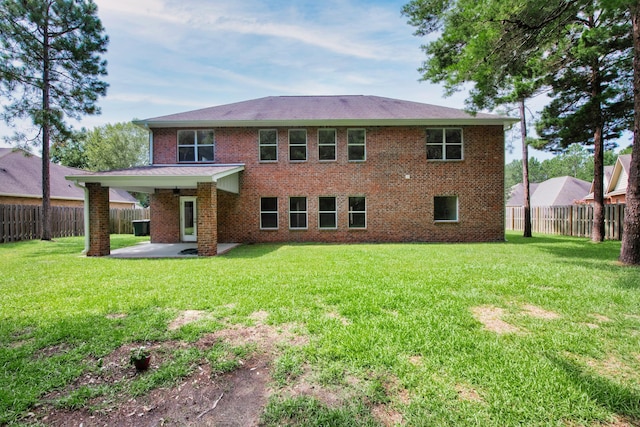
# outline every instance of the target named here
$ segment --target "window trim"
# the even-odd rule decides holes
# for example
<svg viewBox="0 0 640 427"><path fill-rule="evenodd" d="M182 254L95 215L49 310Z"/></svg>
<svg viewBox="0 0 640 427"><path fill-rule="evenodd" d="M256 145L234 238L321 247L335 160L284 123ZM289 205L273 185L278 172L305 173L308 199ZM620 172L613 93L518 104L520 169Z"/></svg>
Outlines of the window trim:
<svg viewBox="0 0 640 427"><path fill-rule="evenodd" d="M260 197L260 230L278 230L280 222L279 219L279 204L278 197L270 196L266 196L264 197ZM275 212L276 218L276 227L263 227L263 214L274 214ZM270 210L266 211L262 209L262 199L275 199L276 203L276 210L274 211Z"/></svg>
<svg viewBox="0 0 640 427"><path fill-rule="evenodd" d="M274 128L270 128L266 129L258 129L258 158L260 163L277 163L279 158L278 153L278 145L279 140L278 135L278 130ZM262 141L261 134L265 131L270 131L275 132L275 144L263 144ZM262 147L275 147L275 159L268 159L266 160L262 159Z"/></svg>
<svg viewBox="0 0 640 427"><path fill-rule="evenodd" d="M433 209L434 215L433 217L434 223L459 223L459 195L436 195L433 199ZM456 206L455 207L455 219L436 219L436 198L449 199L454 198Z"/></svg>
<svg viewBox="0 0 640 427"><path fill-rule="evenodd" d="M367 158L367 151L366 147L367 135L366 128L347 128L347 158L349 162L365 162ZM360 131L364 132L364 140L362 144L354 144L350 143L349 133L352 131ZM364 150L363 151L363 159L351 159L349 153L349 148L353 146L362 146Z"/></svg>
<svg viewBox="0 0 640 427"><path fill-rule="evenodd" d="M318 229L323 230L334 230L338 229L338 205L336 196L318 196ZM321 210L320 199L324 198L332 198L334 201L334 211L325 211ZM323 227L321 224L321 214L334 214L334 222L335 226L331 227Z"/></svg>
<svg viewBox="0 0 640 427"><path fill-rule="evenodd" d="M308 134L307 129L301 128L293 128L288 130L288 153L289 161L295 163L299 163L308 161ZM292 131L304 131L305 139L304 144L291 144L291 135ZM291 147L304 147L305 155L305 159L291 159Z"/></svg>
<svg viewBox="0 0 640 427"><path fill-rule="evenodd" d="M450 162L463 161L464 159L464 133L463 128L459 127L431 127L425 129L425 141L426 155L427 161L446 161ZM428 132L431 130L442 130L442 143L428 143ZM460 130L460 142L453 143L447 144L446 137L446 130ZM460 146L460 158L452 159L446 158L446 150L447 146ZM430 158L428 154L429 146L440 146L442 150L442 158Z"/></svg>
<svg viewBox="0 0 640 427"><path fill-rule="evenodd" d="M178 129L176 133L177 163L181 164L186 163L208 163L215 162L216 150L216 134L215 129L205 128L207 129ZM180 160L180 147L193 147L194 153L194 160ZM211 160L198 160L199 154L198 156L199 147L211 147L212 149L213 155ZM212 132L213 140L212 144L198 144L198 132ZM180 134L185 132L193 132L193 145L184 145L180 144Z"/></svg>
<svg viewBox="0 0 640 427"><path fill-rule="evenodd" d="M304 196L290 196L289 199L288 209L289 223L289 230L308 230L309 221L308 210L308 197ZM291 214L300 214L304 213L305 217L305 227L292 227ZM305 200L305 211L295 211L291 210L291 200L294 198L301 198Z"/></svg>
<svg viewBox="0 0 640 427"><path fill-rule="evenodd" d="M337 161L337 129L333 128L319 128L317 133L318 149L318 162L333 162ZM321 159L320 152L320 147L333 147L334 155L332 159ZM321 131L333 131L333 137L333 144L321 143L320 135Z"/></svg>
<svg viewBox="0 0 640 427"><path fill-rule="evenodd" d="M366 196L360 195L355 196L348 196L347 200L348 214L348 228L351 230L363 230L367 229L368 222L367 213L367 200ZM353 198L360 198L364 199L365 206L364 211L355 211L351 210L351 204L349 200ZM352 222L351 217L354 214L364 214L364 226L360 227L351 225Z"/></svg>

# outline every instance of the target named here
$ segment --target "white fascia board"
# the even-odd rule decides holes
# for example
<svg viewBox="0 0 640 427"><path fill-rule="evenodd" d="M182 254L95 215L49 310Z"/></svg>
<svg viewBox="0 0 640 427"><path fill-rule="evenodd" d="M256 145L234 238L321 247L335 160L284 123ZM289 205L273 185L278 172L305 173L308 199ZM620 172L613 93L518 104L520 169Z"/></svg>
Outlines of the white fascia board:
<svg viewBox="0 0 640 427"><path fill-rule="evenodd" d="M222 128L227 127L250 128L283 127L325 127L329 126L342 127L382 127L391 126L395 127L406 126L480 126L493 125L506 127L520 120L513 118L466 118L464 119L388 119L383 120L377 119L358 119L296 120L234 121L217 121L213 120L191 121L163 121L137 122L137 124L150 128Z"/></svg>

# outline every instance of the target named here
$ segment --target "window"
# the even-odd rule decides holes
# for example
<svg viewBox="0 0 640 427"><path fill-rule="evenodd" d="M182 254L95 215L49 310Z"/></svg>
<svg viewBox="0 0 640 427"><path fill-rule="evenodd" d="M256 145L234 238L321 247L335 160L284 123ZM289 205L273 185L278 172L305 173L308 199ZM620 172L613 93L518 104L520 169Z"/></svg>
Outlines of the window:
<svg viewBox="0 0 640 427"><path fill-rule="evenodd" d="M320 161L336 161L336 129L318 129L318 157Z"/></svg>
<svg viewBox="0 0 640 427"><path fill-rule="evenodd" d="M349 197L349 228L366 228L366 204L365 197Z"/></svg>
<svg viewBox="0 0 640 427"><path fill-rule="evenodd" d="M463 154L462 129L454 128L435 128L426 130L427 148L427 159L432 160L463 160Z"/></svg>
<svg viewBox="0 0 640 427"><path fill-rule="evenodd" d="M306 130L302 129L290 129L289 132L289 161L307 161L307 134Z"/></svg>
<svg viewBox="0 0 640 427"><path fill-rule="evenodd" d="M454 222L458 221L458 200L457 196L434 196L434 220L442 222Z"/></svg>
<svg viewBox="0 0 640 427"><path fill-rule="evenodd" d="M273 129L267 130L259 130L259 160L264 162L277 161L277 130Z"/></svg>
<svg viewBox="0 0 640 427"><path fill-rule="evenodd" d="M348 149L348 161L362 161L366 160L366 151L365 146L366 142L365 129L347 129Z"/></svg>
<svg viewBox="0 0 640 427"><path fill-rule="evenodd" d="M307 229L307 197L291 197L289 200L289 225L290 229Z"/></svg>
<svg viewBox="0 0 640 427"><path fill-rule="evenodd" d="M319 208L318 223L319 228L324 229L337 229L337 218L336 197L319 197Z"/></svg>
<svg viewBox="0 0 640 427"><path fill-rule="evenodd" d="M178 158L179 162L212 162L214 159L214 148L215 144L214 139L214 130L178 130Z"/></svg>
<svg viewBox="0 0 640 427"><path fill-rule="evenodd" d="M278 229L278 201L277 197L262 197L260 203L261 203L260 210L260 229Z"/></svg>

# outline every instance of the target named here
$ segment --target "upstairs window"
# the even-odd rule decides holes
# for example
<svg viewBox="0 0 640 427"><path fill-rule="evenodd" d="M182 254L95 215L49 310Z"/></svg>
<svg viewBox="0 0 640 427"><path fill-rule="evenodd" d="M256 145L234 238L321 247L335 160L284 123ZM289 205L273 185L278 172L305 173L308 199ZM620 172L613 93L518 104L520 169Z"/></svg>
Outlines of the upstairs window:
<svg viewBox="0 0 640 427"><path fill-rule="evenodd" d="M214 150L215 146L213 130L180 130L178 133L178 162L210 162L214 161Z"/></svg>
<svg viewBox="0 0 640 427"><path fill-rule="evenodd" d="M267 130L259 130L259 160L262 162L274 162L278 160L277 153L277 130L273 129L269 129Z"/></svg>
<svg viewBox="0 0 640 427"><path fill-rule="evenodd" d="M353 229L356 228L366 228L366 202L365 197L349 197L349 228Z"/></svg>
<svg viewBox="0 0 640 427"><path fill-rule="evenodd" d="M319 161L336 161L336 129L318 129L318 155Z"/></svg>
<svg viewBox="0 0 640 427"><path fill-rule="evenodd" d="M434 221L439 222L458 222L458 196L434 196Z"/></svg>
<svg viewBox="0 0 640 427"><path fill-rule="evenodd" d="M289 157L290 161L307 161L307 133L305 129L290 129L289 132Z"/></svg>
<svg viewBox="0 0 640 427"><path fill-rule="evenodd" d="M348 149L348 161L366 161L366 134L365 129L347 129Z"/></svg>
<svg viewBox="0 0 640 427"><path fill-rule="evenodd" d="M426 130L427 160L463 160L463 146L462 129L456 128L434 128Z"/></svg>

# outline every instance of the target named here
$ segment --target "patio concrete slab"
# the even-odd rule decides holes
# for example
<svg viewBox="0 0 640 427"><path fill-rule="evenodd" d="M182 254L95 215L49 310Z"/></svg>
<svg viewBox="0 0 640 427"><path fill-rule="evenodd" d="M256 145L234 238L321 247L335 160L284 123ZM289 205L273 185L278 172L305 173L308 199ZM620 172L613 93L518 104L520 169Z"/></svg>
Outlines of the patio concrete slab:
<svg viewBox="0 0 640 427"><path fill-rule="evenodd" d="M165 244L157 243L143 242L133 246L117 249L111 251L110 257L115 258L190 258L197 257L197 243L185 243ZM217 255L221 255L240 245L239 243L219 243Z"/></svg>

